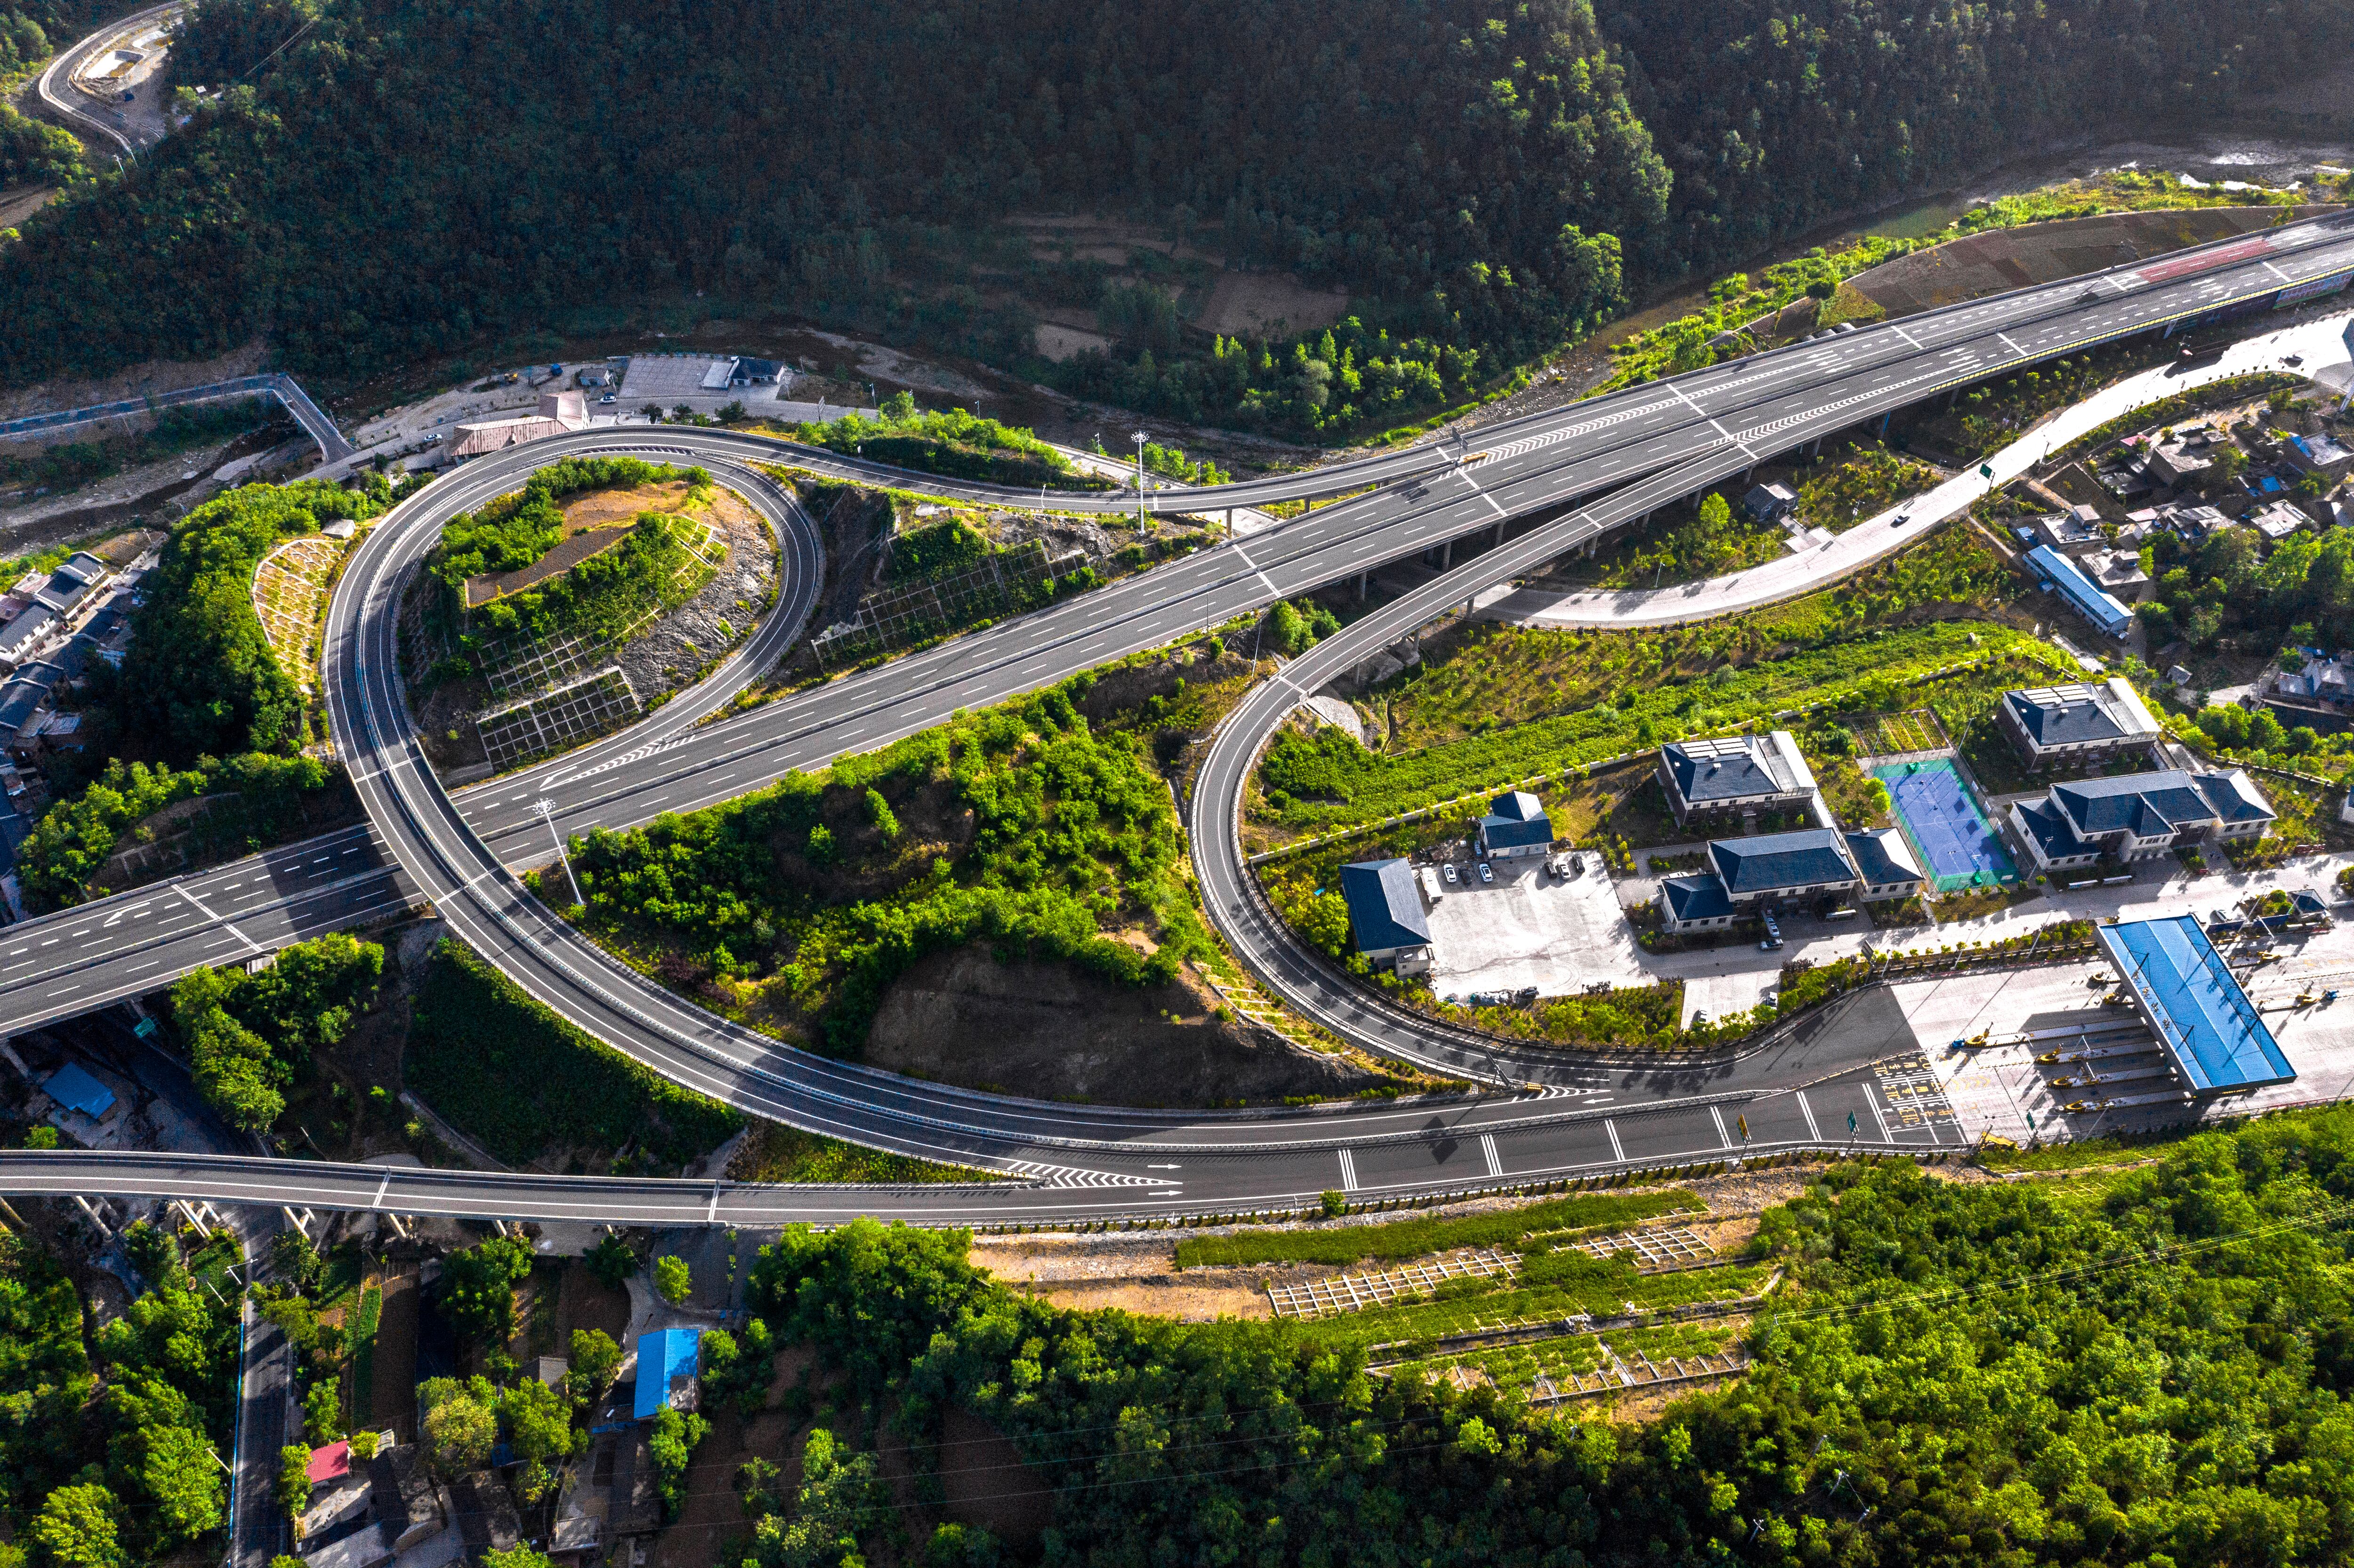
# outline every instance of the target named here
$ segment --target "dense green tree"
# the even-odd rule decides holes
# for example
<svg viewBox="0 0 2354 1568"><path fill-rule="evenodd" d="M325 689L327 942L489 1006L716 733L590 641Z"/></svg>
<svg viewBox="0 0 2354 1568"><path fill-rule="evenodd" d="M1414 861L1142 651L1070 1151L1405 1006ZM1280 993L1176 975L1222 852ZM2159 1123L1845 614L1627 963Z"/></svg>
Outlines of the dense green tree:
<svg viewBox="0 0 2354 1568"><path fill-rule="evenodd" d="M421 1436L428 1457L439 1474L451 1478L486 1466L497 1438L498 1394L487 1380L479 1376L464 1382L449 1378L427 1379L418 1388Z"/></svg>
<svg viewBox="0 0 2354 1568"><path fill-rule="evenodd" d="M508 1429L513 1452L522 1467L516 1480L517 1499L527 1505L539 1501L555 1478L550 1462L562 1460L575 1452L570 1404L558 1391L528 1378L502 1393L498 1410Z"/></svg>
<svg viewBox="0 0 2354 1568"><path fill-rule="evenodd" d="M682 1306L690 1295L692 1282L688 1265L677 1256L666 1255L654 1259L652 1273L655 1288L662 1298L673 1307Z"/></svg>
<svg viewBox="0 0 2354 1568"><path fill-rule="evenodd" d="M442 1309L455 1330L464 1340L502 1351L514 1334L514 1288L532 1269L532 1253L528 1241L514 1236L491 1238L472 1248L451 1254L444 1260Z"/></svg>
<svg viewBox="0 0 2354 1568"><path fill-rule="evenodd" d="M601 1330L575 1330L572 1335L570 1361L567 1374L567 1391L577 1404L588 1404L602 1397L613 1385L623 1358L620 1346Z"/></svg>
<svg viewBox="0 0 2354 1568"><path fill-rule="evenodd" d="M47 1561L59 1568L126 1568L132 1560L120 1539L116 1520L116 1500L101 1485L78 1485L59 1488L48 1494L30 1525L30 1536Z"/></svg>
<svg viewBox="0 0 2354 1568"><path fill-rule="evenodd" d="M199 1090L231 1125L255 1131L269 1127L284 1109L283 1092L308 1065L313 1049L341 1040L375 991L382 972L383 948L340 933L333 933L283 948L270 967L252 975L239 969L197 969L175 983L170 994L173 1021L186 1049Z"/></svg>

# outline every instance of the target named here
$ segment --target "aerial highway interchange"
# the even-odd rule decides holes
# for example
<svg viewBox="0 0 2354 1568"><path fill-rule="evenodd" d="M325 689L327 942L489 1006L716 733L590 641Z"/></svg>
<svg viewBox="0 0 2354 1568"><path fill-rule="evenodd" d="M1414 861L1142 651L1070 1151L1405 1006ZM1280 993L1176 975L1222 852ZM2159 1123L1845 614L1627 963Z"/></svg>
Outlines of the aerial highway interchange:
<svg viewBox="0 0 2354 1568"><path fill-rule="evenodd" d="M945 1224L1013 1223L1290 1207L1330 1188L1372 1196L1531 1185L1638 1165L1723 1158L1743 1122L1750 1152L1858 1143L1927 1150L1938 1134L1889 1120L1871 1064L1914 1044L1885 992L1863 992L1808 1023L1702 1063L1638 1065L1578 1053L1515 1051L1385 1006L1300 949L1257 899L1235 837L1244 781L1272 729L1302 697L1468 598L1775 454L2036 361L2267 295L2354 267L2354 229L2326 218L1811 341L1357 463L1229 486L1149 494L1147 508L1200 514L1310 495L1347 495L1273 529L1177 560L1031 615L726 717L716 717L803 630L823 573L814 532L788 493L749 465L760 461L997 503L1036 499L712 429L614 428L555 438L479 460L406 502L368 532L336 587L324 655L334 732L371 822L14 927L0 934L0 1030L17 1031L164 987L175 976L424 903L544 1003L671 1077L753 1113L862 1143L1027 1179L988 1185L843 1189L514 1175L159 1154L0 1154L0 1192L154 1195L492 1218L757 1225L874 1213ZM1510 1092L1431 1102L1250 1113L1161 1112L1052 1104L959 1090L810 1055L708 1014L609 959L525 892L511 869L545 863L557 835L630 825L711 803L1338 580L1463 542L1481 550L1328 639L1258 686L1214 738L1187 821L1209 916L1259 980L1309 1017L1361 1046ZM697 688L620 736L449 795L426 764L403 700L391 636L398 585L451 516L517 486L535 467L579 452L624 452L705 464L758 507L780 541L779 603L747 648ZM1059 510L1129 511L1134 496L1055 496Z"/></svg>

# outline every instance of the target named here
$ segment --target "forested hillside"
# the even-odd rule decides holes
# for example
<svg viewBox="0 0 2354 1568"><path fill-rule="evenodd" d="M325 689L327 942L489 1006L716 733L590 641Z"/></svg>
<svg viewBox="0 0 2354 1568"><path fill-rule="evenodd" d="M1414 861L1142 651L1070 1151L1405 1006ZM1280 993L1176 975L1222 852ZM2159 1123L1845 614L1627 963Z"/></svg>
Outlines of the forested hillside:
<svg viewBox="0 0 2354 1568"><path fill-rule="evenodd" d="M996 283L1006 256L989 227L1018 211L1102 209L1189 237L1235 267L1284 269L1352 289L1358 329L1282 344L1225 342L1179 330L1154 290L1105 291L1099 311L1122 344L1054 373L1155 408L1312 430L1438 402L1586 327L1620 304L1627 286L1709 268L1825 216L2037 136L2173 100L2221 104L2252 75L2243 51L2292 37L2307 66L2341 48L2349 18L2332 0L2235 6L2220 0L2055 0L2031 9L1841 0L1786 16L1764 0L1614 1L1599 24L1584 0L1358 5L1338 0L971 1L640 8L608 0L527 0L491 8L442 0L205 0L173 57L177 82L228 90L128 177L90 182L0 254L0 378L217 352L267 331L293 367L335 378L527 330L613 325L646 299L700 290L740 306L862 323L1044 372L1023 313ZM1064 281L1091 302L1083 264Z"/></svg>
<svg viewBox="0 0 2354 1568"><path fill-rule="evenodd" d="M1904 1165L1837 1165L1801 1199L1766 1212L1753 1261L1785 1272L1776 1307L1751 1323L1745 1380L1672 1403L1654 1420L1613 1423L1591 1408L1556 1419L1479 1388L1372 1375L1343 1322L1181 1323L1056 1308L977 1274L956 1239L860 1222L825 1235L790 1230L752 1271L751 1301L785 1341L812 1344L847 1376L836 1407L894 1410L919 1469L953 1457L938 1445L949 1411L974 1410L1014 1438L1055 1499L1045 1562L1060 1564L1617 1565L1745 1563L1764 1568L2028 1568L2035 1563L2190 1568L2343 1563L2354 1550L2354 1356L2349 1353L2346 1221L2354 1117L2339 1110L2197 1138L2133 1169L2062 1183L1949 1183ZM793 1528L817 1516L863 1544L888 1538L891 1511L876 1505L821 1516L825 1493L806 1476Z"/></svg>

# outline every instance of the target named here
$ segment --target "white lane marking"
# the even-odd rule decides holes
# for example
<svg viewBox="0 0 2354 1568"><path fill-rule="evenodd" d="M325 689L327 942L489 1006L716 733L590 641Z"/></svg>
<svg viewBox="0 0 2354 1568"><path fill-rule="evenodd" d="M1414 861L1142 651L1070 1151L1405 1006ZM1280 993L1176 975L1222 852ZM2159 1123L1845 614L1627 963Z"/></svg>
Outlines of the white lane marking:
<svg viewBox="0 0 2354 1568"><path fill-rule="evenodd" d="M1733 1141L1718 1107L1712 1104L1710 1110L1720 1138L1721 1147L1729 1150L1733 1148Z"/></svg>
<svg viewBox="0 0 2354 1568"><path fill-rule="evenodd" d="M1480 1139L1480 1144L1486 1161L1489 1176L1500 1177L1504 1174L1498 1148L1492 1133L1482 1133Z"/></svg>
<svg viewBox="0 0 2354 1568"><path fill-rule="evenodd" d="M1879 1127L1882 1141L1894 1142L1893 1138L1877 1102L1877 1098L1867 1088L1866 1100ZM1936 1138L1935 1120L1931 1119L1929 1123L1933 1142L1942 1141Z"/></svg>
<svg viewBox="0 0 2354 1568"><path fill-rule="evenodd" d="M1710 416L1679 388L1670 382L1669 388L1690 408L1706 420L1721 438L1741 449L1745 455L1755 455L1747 446L1735 437L1715 417Z"/></svg>
<svg viewBox="0 0 2354 1568"><path fill-rule="evenodd" d="M1256 574L1270 594L1281 599L1280 592L1267 575L1246 553L1237 542L1230 546L1237 557Z"/></svg>
<svg viewBox="0 0 2354 1568"><path fill-rule="evenodd" d="M2023 358L2028 357L2027 351L2023 349L2005 334L1999 332L1994 335L2014 354Z"/></svg>
<svg viewBox="0 0 2354 1568"><path fill-rule="evenodd" d="M1821 1137L1815 1115L1803 1090L1795 1093L1796 1100L1805 1118L1810 1139L1819 1143Z"/></svg>
<svg viewBox="0 0 2354 1568"><path fill-rule="evenodd" d="M2285 283L2290 283L2295 281L2268 260L2264 260L2260 263L2265 270L2272 272L2274 276Z"/></svg>
<svg viewBox="0 0 2354 1568"><path fill-rule="evenodd" d="M1626 1157L1621 1141L1613 1119L1605 1118L1604 1125L1608 1136L1614 1153L1614 1159L1620 1163L1626 1162Z"/></svg>
<svg viewBox="0 0 2354 1568"><path fill-rule="evenodd" d="M1479 487L1475 479L1466 471L1458 468L1457 471L1469 485L1473 493L1489 504L1500 519L1508 518L1509 514L1492 496Z"/></svg>
<svg viewBox="0 0 2354 1568"><path fill-rule="evenodd" d="M386 1195L392 1179L388 1171L381 1179L379 1187L370 1207L374 1209L381 1209Z"/></svg>
<svg viewBox="0 0 2354 1568"><path fill-rule="evenodd" d="M1341 1187L1343 1192L1353 1192L1358 1190L1358 1181L1351 1150L1344 1147L1337 1151L1341 1175Z"/></svg>
<svg viewBox="0 0 2354 1568"><path fill-rule="evenodd" d="M1923 345L1914 338L1900 326L1892 324L1891 330L1899 337L1917 351L1926 352Z"/></svg>
<svg viewBox="0 0 2354 1568"><path fill-rule="evenodd" d="M191 905L208 920L220 924L228 933L250 949L253 954L260 955L268 950L245 937L233 924L222 920L183 885L175 884L172 889Z"/></svg>

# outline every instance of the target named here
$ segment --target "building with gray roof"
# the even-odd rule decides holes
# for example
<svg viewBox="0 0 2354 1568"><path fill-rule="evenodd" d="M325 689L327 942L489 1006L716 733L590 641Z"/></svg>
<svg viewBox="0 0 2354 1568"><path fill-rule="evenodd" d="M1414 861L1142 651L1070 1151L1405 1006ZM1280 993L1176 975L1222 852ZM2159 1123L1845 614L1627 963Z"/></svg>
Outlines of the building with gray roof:
<svg viewBox="0 0 2354 1568"><path fill-rule="evenodd" d="M2038 769L2053 763L2079 766L2105 760L2126 752L2146 751L2158 741L2160 729L2136 691L2123 677L2113 677L2098 686L2079 683L2005 692L1998 711L1999 725L2030 768Z"/></svg>
<svg viewBox="0 0 2354 1568"><path fill-rule="evenodd" d="M1341 869L1341 892L1349 910L1352 930L1359 952L1373 963L1389 966L1406 974L1426 972L1430 963L1432 937L1418 885L1409 863L1402 858L1348 863Z"/></svg>
<svg viewBox="0 0 2354 1568"><path fill-rule="evenodd" d="M2014 803L2010 821L2040 869L2046 872L2089 864L2104 853L2123 863L2198 842L2260 838L2276 816L2244 770L2195 774L2170 769L2053 784L2045 801Z"/></svg>
<svg viewBox="0 0 2354 1568"><path fill-rule="evenodd" d="M1493 798L1490 812L1479 821L1477 832L1479 854L1491 860L1543 855L1551 846L1553 835L1551 822L1536 795L1524 791L1512 791Z"/></svg>
<svg viewBox="0 0 2354 1568"><path fill-rule="evenodd" d="M1803 808L1811 801L1818 785L1791 733L1777 729L1764 736L1747 736L1672 742L1661 747L1658 778L1679 825L1688 822L1694 814L1747 813Z"/></svg>

